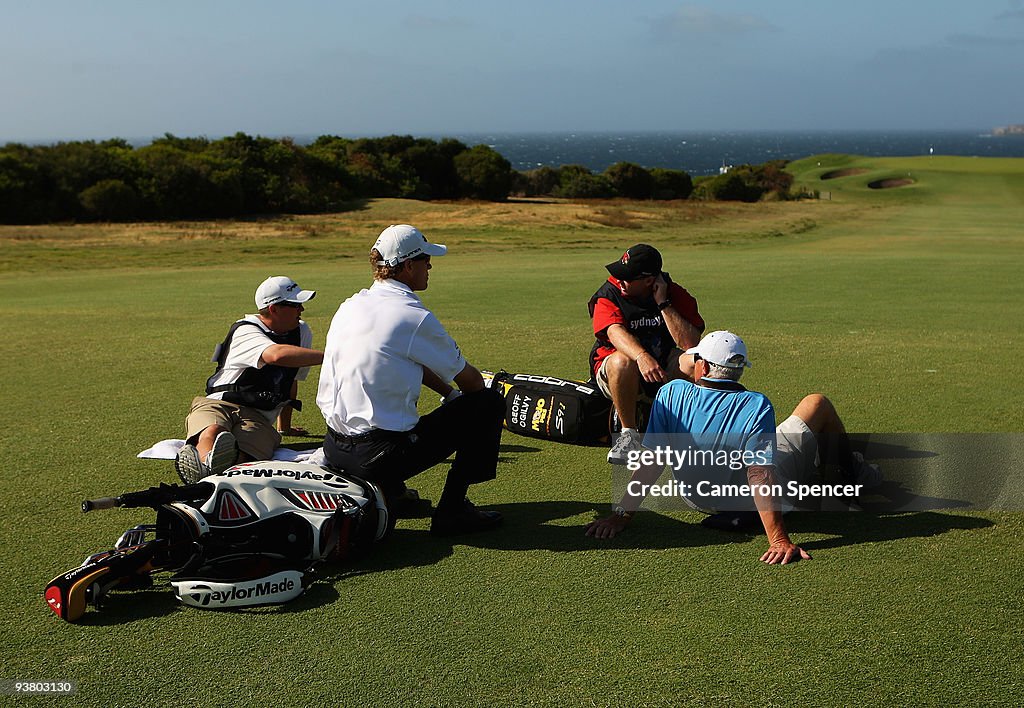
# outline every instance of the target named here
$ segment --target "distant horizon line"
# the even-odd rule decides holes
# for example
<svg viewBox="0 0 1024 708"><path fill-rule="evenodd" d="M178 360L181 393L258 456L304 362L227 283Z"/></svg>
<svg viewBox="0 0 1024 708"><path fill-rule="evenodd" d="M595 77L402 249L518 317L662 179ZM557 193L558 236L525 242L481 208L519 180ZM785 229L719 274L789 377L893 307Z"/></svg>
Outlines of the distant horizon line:
<svg viewBox="0 0 1024 708"><path fill-rule="evenodd" d="M75 142L101 141L122 139L133 145L147 144L170 135L180 138L201 138L216 140L242 133L254 137L295 140L331 136L348 139L371 138L394 136L411 136L415 138L426 138L470 136L536 136L569 135L603 136L612 135L731 135L856 134L935 134L948 133L972 134L977 136L1010 137L995 134L996 129L1005 125L985 128L830 128L740 129L600 129L504 130L429 131L413 132L406 131L365 133L345 132L297 132L289 133L253 132L238 130L228 133L211 133L189 134L166 131L158 135L126 137L122 135L34 138L0 138L0 144L23 144L35 146Z"/></svg>

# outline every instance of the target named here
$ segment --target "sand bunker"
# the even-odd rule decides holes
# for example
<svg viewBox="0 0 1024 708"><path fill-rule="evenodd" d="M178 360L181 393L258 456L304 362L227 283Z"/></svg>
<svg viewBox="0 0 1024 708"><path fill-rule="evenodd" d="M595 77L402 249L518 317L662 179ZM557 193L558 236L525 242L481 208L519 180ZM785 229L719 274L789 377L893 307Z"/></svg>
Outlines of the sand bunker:
<svg viewBox="0 0 1024 708"><path fill-rule="evenodd" d="M846 168L844 169L836 170L825 173L820 176L821 181L862 174L867 172L870 170L863 168Z"/></svg>
<svg viewBox="0 0 1024 708"><path fill-rule="evenodd" d="M868 183L868 187L872 189L884 189L895 188L913 184L915 180L907 178L903 178L901 179L886 179L878 180Z"/></svg>

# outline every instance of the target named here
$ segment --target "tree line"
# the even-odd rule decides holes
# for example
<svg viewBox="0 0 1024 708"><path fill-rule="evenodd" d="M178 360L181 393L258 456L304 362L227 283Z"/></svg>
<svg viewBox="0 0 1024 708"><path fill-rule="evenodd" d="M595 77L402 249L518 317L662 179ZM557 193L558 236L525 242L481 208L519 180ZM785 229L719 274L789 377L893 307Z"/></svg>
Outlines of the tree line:
<svg viewBox="0 0 1024 708"><path fill-rule="evenodd" d="M598 174L579 164L517 172L505 158L487 145L468 146L456 139L437 140L404 136L353 139L324 135L305 147L289 140L239 134L215 140L166 135L139 149L120 139L66 142L39 147L10 142L0 149L0 223L21 224L68 221L119 221L218 218L277 213L320 213L346 210L353 200L382 197L440 200L470 199L502 201L512 196L547 196L577 199L622 197L632 199L731 199L755 202L769 192L787 197L793 178L783 171L784 161L738 168L725 175L697 181L683 170L651 169L620 161Z"/></svg>

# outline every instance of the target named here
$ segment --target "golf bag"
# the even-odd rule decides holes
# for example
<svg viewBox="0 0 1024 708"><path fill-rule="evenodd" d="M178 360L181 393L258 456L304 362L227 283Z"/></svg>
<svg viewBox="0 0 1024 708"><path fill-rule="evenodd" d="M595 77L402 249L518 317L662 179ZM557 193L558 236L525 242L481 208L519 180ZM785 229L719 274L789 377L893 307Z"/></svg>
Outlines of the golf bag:
<svg viewBox="0 0 1024 708"><path fill-rule="evenodd" d="M133 590L152 586L153 572L168 571L177 598L185 605L210 609L234 608L284 603L300 595L314 578L313 568L320 562L339 562L367 550L389 532L392 524L383 495L372 483L330 472L316 465L268 461L240 464L191 486L165 485L116 497L83 502L83 511L116 507L149 507L156 511L155 524L137 526L123 534L113 549L88 556L81 566L56 577L43 592L49 607L61 618L74 623L90 604L96 607L110 590Z"/></svg>
<svg viewBox="0 0 1024 708"><path fill-rule="evenodd" d="M505 428L520 435L582 445L600 445L609 443L610 436L619 433L618 420L610 401L600 392L595 384L541 375L511 374L503 370L496 373L482 371L487 387L497 387L506 400Z"/></svg>

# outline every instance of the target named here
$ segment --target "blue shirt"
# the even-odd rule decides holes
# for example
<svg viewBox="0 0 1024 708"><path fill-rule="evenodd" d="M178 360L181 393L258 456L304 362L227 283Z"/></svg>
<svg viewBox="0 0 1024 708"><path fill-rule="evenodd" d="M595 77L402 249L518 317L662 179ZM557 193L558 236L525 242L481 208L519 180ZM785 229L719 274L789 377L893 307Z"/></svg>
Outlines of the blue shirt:
<svg viewBox="0 0 1024 708"><path fill-rule="evenodd" d="M744 390L724 390L697 385L684 380L675 380L661 387L653 404L643 443L649 449L661 446L683 447L690 445L703 450L734 450L760 452L759 462L772 465L775 434L775 418L773 406L767 397L760 393Z"/></svg>

